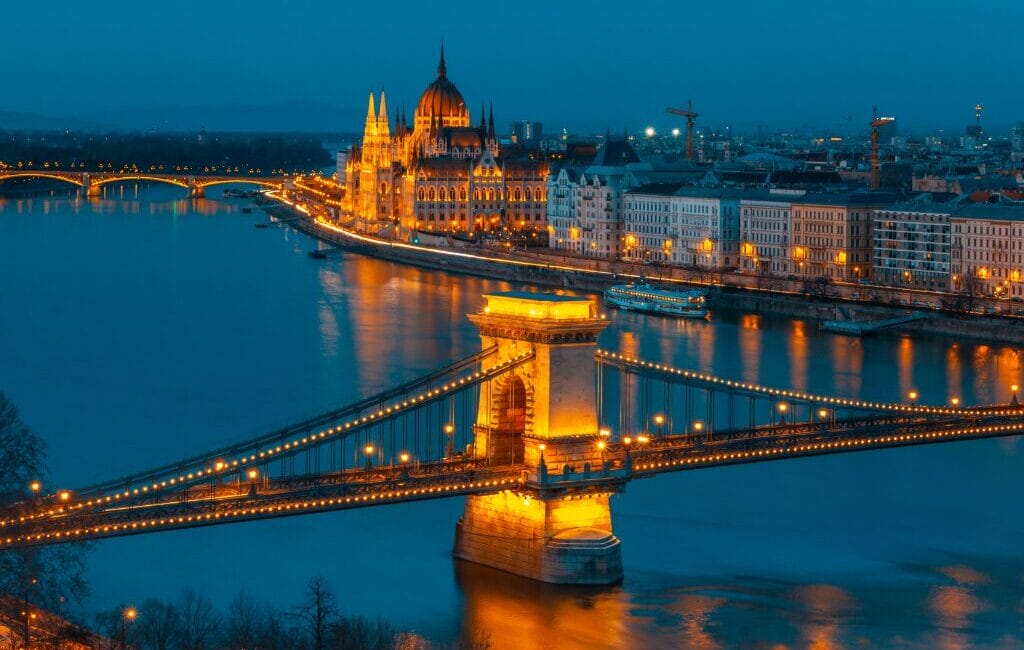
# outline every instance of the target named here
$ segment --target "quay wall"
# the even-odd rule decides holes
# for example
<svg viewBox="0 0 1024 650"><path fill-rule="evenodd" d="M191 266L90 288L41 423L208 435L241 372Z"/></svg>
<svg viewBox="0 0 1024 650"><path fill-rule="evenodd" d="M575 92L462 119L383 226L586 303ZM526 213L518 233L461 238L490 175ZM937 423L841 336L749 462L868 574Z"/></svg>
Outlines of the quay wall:
<svg viewBox="0 0 1024 650"><path fill-rule="evenodd" d="M601 292L610 285L630 280L604 271L604 265L595 260L592 267L604 273L598 274L552 267L558 264L518 265L494 262L518 258L494 252L487 254L494 259L440 255L429 249L402 248L355 240L319 226L309 218L295 219L299 214L287 206L278 204L264 207L269 214L289 220L289 225L310 236L349 251L408 265L549 288L588 292ZM730 311L822 320L842 318L872 320L892 318L912 312L913 308L845 300L779 291L751 290L735 287L717 287L709 294L709 303L714 308ZM1015 319L996 316L962 315L926 309L931 317L895 327L887 331L902 331L1015 345L1024 345L1024 326ZM473 250L474 255L481 255L481 251Z"/></svg>

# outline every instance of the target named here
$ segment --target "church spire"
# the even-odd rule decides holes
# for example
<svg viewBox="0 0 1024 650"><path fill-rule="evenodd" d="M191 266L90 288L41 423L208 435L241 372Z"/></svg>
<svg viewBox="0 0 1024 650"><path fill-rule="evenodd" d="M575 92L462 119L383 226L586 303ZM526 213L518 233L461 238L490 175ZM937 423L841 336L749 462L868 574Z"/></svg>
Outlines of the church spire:
<svg viewBox="0 0 1024 650"><path fill-rule="evenodd" d="M486 128L486 116L485 105L483 101L481 101L480 121L479 126L480 129L485 130Z"/></svg>
<svg viewBox="0 0 1024 650"><path fill-rule="evenodd" d="M444 44L442 38L440 53L440 57L438 67L438 76L442 78L446 76L447 71L444 52Z"/></svg>
<svg viewBox="0 0 1024 650"><path fill-rule="evenodd" d="M382 135L389 135L390 128L389 126L386 102L385 93L382 89L380 97L380 101L377 119L378 123L384 128L379 129Z"/></svg>
<svg viewBox="0 0 1024 650"><path fill-rule="evenodd" d="M376 116L375 103L374 96L371 90L369 94L368 109L366 119L366 123L376 122L377 117Z"/></svg>
<svg viewBox="0 0 1024 650"><path fill-rule="evenodd" d="M494 122L493 107L493 100L490 105L490 109L488 123L488 137L493 140L496 139L496 135Z"/></svg>

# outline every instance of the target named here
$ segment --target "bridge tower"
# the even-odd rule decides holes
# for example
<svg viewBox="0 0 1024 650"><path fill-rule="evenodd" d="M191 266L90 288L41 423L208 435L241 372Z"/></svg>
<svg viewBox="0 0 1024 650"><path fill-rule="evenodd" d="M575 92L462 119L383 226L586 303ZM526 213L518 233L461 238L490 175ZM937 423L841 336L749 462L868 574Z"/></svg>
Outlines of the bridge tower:
<svg viewBox="0 0 1024 650"><path fill-rule="evenodd" d="M454 556L544 582L566 584L614 584L622 579L621 544L613 533L609 500L622 484L614 481L599 449L595 351L597 336L608 323L596 315L593 303L588 298L521 292L485 294L486 305L481 312L468 316L480 331L484 350L495 345L498 351L485 362L485 368L532 350L534 359L482 388L474 433L473 455L487 457L491 465L524 465L527 491L468 497L463 517L457 522Z"/></svg>
<svg viewBox="0 0 1024 650"><path fill-rule="evenodd" d="M204 188L197 184L196 178L190 175L187 179L187 189L189 198L203 198L205 194Z"/></svg>
<svg viewBox="0 0 1024 650"><path fill-rule="evenodd" d="M87 198L98 198L101 194L101 186L92 182L91 174L85 172L82 176L82 184L81 186Z"/></svg>

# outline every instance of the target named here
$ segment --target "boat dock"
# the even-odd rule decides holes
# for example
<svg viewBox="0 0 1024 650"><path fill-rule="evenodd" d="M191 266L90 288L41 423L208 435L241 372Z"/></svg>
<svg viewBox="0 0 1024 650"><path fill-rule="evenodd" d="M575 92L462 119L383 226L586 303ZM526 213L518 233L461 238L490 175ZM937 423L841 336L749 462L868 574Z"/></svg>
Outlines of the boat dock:
<svg viewBox="0 0 1024 650"><path fill-rule="evenodd" d="M827 320L822 322L821 329L831 332L862 336L871 335L885 329L894 327L912 322L929 318L930 314L923 312L916 312L888 319L872 320L861 320L861 321L846 319Z"/></svg>

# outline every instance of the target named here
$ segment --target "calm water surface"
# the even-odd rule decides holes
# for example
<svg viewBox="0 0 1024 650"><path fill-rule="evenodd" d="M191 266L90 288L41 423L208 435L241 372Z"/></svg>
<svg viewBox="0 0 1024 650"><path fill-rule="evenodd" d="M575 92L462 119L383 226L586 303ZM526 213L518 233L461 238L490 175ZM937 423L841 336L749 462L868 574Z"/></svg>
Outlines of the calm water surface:
<svg viewBox="0 0 1024 650"><path fill-rule="evenodd" d="M326 576L346 613L386 617L396 625L444 641L464 629L489 631L495 648L786 647L1021 647L1024 643L1024 461L1015 438L705 470L635 482L613 502L616 531L623 543L626 577L622 587L594 590L551 588L452 560L449 553L462 500L427 502L104 541L93 546L89 611L195 589L223 606L240 590L282 607L295 603L310 576ZM316 243L286 228L254 229L264 214L241 214L239 202L181 200L176 188L125 188L99 201L47 198L0 200L0 386L21 406L24 418L50 441L52 476L67 488L173 460L354 399L476 351L480 342L463 314L478 309L482 292L511 288L507 284L403 267L356 256L314 262L305 255ZM1023 383L1019 350L973 342L891 336L860 340L819 333L810 321L715 313L707 324L613 312L601 346L724 376L875 400L893 400L913 387L931 404L959 395L967 403L1007 400L1009 384Z"/></svg>

